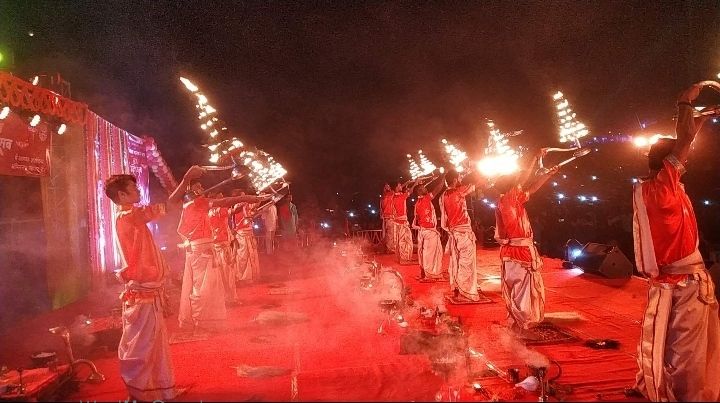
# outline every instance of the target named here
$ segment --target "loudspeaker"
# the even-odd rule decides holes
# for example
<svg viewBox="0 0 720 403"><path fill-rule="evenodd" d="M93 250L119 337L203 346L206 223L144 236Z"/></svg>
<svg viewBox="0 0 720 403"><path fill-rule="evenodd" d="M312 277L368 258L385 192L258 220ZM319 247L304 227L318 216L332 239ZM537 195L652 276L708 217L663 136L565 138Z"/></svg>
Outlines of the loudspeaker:
<svg viewBox="0 0 720 403"><path fill-rule="evenodd" d="M574 258L573 265L581 268L584 272L598 274L608 278L628 278L632 276L633 270L633 266L631 262L617 247L613 246L595 243L588 243L583 248L580 254Z"/></svg>

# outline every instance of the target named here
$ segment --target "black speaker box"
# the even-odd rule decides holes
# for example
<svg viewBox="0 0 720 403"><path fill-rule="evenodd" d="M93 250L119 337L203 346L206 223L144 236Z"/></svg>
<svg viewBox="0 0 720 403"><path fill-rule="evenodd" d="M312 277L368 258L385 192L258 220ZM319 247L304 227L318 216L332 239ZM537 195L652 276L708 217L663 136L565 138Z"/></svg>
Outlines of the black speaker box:
<svg viewBox="0 0 720 403"><path fill-rule="evenodd" d="M581 268L584 272L598 274L608 278L628 278L632 276L633 270L633 264L617 247L613 246L595 243L588 243L583 248L580 255L576 256L573 261L573 265Z"/></svg>

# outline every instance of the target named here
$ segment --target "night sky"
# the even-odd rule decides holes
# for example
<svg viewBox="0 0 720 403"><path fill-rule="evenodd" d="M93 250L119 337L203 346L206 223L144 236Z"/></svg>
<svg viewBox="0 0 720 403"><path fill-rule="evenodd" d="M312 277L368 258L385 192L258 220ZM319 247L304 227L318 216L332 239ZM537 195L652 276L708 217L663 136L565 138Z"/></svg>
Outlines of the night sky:
<svg viewBox="0 0 720 403"><path fill-rule="evenodd" d="M377 195L384 182L407 174L405 154L421 148L438 163L441 137L456 142L472 154L479 152L486 142L485 118L492 118L503 131L525 130L518 140L531 147L558 146L551 94L562 89L580 118L595 134L638 131L640 120L661 131L671 127L676 94L693 82L713 78L720 72L720 2L694 2L599 1L595 2L404 2L305 2L159 1L72 2L0 1L0 48L14 52L14 72L26 78L40 72L60 72L72 85L72 95L111 122L135 134L153 136L177 177L191 164L206 164L208 154L200 145L206 140L196 121L194 103L177 78L183 75L195 80L234 132L245 142L269 152L287 168L298 203L317 195L321 206L336 193Z"/></svg>

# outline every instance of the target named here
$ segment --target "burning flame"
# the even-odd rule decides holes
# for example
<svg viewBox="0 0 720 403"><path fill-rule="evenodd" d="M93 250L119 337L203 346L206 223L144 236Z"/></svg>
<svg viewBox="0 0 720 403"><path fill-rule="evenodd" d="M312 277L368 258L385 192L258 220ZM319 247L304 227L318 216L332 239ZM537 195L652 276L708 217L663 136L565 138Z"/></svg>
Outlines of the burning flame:
<svg viewBox="0 0 720 403"><path fill-rule="evenodd" d="M488 138L488 146L485 151L486 156L475 164L482 175L489 177L493 177L510 174L517 171L520 168L518 162L520 155L517 151L509 146L508 134L502 134L491 119L487 123L490 130L490 134ZM516 136L520 132L515 132L511 134Z"/></svg>
<svg viewBox="0 0 720 403"><path fill-rule="evenodd" d="M564 98L562 92L558 91L553 95L553 99L556 103L557 114L559 121L559 139L561 143L568 142L574 142L579 148L579 139L589 134L589 131L585 125L576 119L576 115L570 107L568 100Z"/></svg>
<svg viewBox="0 0 720 403"><path fill-rule="evenodd" d="M461 165L468 158L466 153L447 141L445 138L440 141L444 144L445 150L448 155L450 162L455 168L457 172L462 172L465 168Z"/></svg>
<svg viewBox="0 0 720 403"><path fill-rule="evenodd" d="M420 161L420 166L422 170L422 175L428 175L435 171L437 168L434 163L429 160L425 155L422 150L418 150L418 153Z"/></svg>
<svg viewBox="0 0 720 403"><path fill-rule="evenodd" d="M259 192L281 179L287 174L286 170L268 154L258 150L254 152L246 149L244 143L236 137L227 137L227 126L219 119L217 109L210 104L208 98L200 91L199 87L183 76L180 80L188 91L192 93L197 102L195 106L198 111L197 119L200 123L200 128L207 133L209 140L207 147L210 153L209 162L216 164L229 154L239 156L241 162L249 171L248 175L254 188Z"/></svg>
<svg viewBox="0 0 720 403"><path fill-rule="evenodd" d="M406 154L409 164L409 173L412 179L416 179L422 175L422 170L421 168L412 156L411 154Z"/></svg>

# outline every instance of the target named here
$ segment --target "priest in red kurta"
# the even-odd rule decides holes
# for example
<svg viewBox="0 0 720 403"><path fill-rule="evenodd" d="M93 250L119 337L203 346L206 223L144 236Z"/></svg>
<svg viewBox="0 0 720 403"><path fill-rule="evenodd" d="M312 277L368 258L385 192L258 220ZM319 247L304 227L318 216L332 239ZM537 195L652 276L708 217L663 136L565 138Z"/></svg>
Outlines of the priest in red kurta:
<svg viewBox="0 0 720 403"><path fill-rule="evenodd" d="M682 93L678 101L677 139L662 139L652 146L648 155L650 175L635 186L633 197L634 213L634 232L636 263L638 271L649 277L648 302L642 324L638 355L639 370L635 388L651 401L720 401L720 325L718 319L718 304L714 292L714 285L698 249L698 235L697 224L692 204L680 180L685 171L685 163L692 143L699 129L693 117L693 103L703 86L697 84Z"/></svg>

